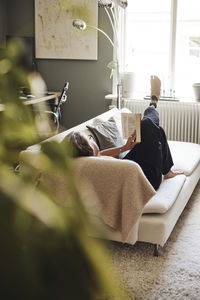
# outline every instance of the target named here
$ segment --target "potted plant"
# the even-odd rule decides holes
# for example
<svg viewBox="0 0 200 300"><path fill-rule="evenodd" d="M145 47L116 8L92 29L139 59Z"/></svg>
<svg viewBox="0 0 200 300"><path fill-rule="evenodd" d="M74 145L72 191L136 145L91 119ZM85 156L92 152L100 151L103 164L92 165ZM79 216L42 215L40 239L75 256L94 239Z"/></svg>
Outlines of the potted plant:
<svg viewBox="0 0 200 300"><path fill-rule="evenodd" d="M108 262L108 256L102 244L88 237L87 231L91 228L83 208L82 195L78 188L79 184L74 175L74 168L70 145L63 146L56 142L43 143L40 158L40 171L61 176L69 183L70 188L67 192L72 202L72 209L68 210L56 204L55 197L52 193L51 188L48 184L39 184L40 174L35 175L35 169L28 161L24 162L29 168L30 172L16 174L12 169L18 159L19 151L34 143L38 143L42 137L38 135L38 127L45 122L35 116L35 112L21 102L19 95L19 86L28 86L32 89L35 84L35 75L37 79L37 87L44 86L41 77L28 71L25 66L21 64L22 52L21 44L11 41L7 48L0 51L0 98L4 107L0 117L0 208L0 238L1 242L0 253L0 272L1 284L0 293L1 299L44 300L65 299L84 300L106 299L110 297L114 299L126 299L119 286L114 284L114 277Z"/></svg>

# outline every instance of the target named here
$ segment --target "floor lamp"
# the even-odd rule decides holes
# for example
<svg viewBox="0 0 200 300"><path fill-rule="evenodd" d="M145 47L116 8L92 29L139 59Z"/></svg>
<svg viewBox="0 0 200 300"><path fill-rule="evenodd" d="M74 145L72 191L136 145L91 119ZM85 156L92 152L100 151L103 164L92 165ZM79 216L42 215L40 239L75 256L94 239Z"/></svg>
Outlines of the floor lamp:
<svg viewBox="0 0 200 300"><path fill-rule="evenodd" d="M80 30L85 30L89 28L96 30L102 33L109 41L112 46L115 53L116 70L117 84L117 108L121 109L121 85L119 73L119 57L118 53L119 39L119 12L118 8L126 9L128 2L127 0L98 0L98 6L104 8L104 9L109 19L113 32L113 40L108 36L109 35L99 28L95 26L89 25L83 20L79 19L73 20L73 23L72 23L74 27Z"/></svg>

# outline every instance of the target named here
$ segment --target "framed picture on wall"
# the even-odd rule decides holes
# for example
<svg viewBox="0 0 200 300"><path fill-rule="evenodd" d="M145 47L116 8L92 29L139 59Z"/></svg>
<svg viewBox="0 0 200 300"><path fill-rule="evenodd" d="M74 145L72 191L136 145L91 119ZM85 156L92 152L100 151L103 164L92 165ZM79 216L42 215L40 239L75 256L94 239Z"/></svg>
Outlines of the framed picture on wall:
<svg viewBox="0 0 200 300"><path fill-rule="evenodd" d="M35 0L35 48L36 58L51 59L68 59L91 60L97 60L97 31L89 29L82 31L75 28L72 24L73 20L78 19L82 19L88 24L94 26L98 26L98 0Z"/></svg>

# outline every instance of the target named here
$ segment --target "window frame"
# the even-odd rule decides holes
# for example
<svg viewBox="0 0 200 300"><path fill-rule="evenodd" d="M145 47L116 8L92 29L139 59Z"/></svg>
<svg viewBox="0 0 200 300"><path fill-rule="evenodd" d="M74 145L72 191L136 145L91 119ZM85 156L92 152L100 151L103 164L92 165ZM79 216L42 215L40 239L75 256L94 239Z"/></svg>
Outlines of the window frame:
<svg viewBox="0 0 200 300"><path fill-rule="evenodd" d="M169 48L169 71L168 75L169 81L168 83L169 89L173 91L175 88L175 65L176 47L176 43L177 23L177 14L178 0L171 0L170 17L170 27ZM125 9L124 15L123 13L120 17L119 24L120 24L119 29L119 33L120 41L119 45L121 45L119 48L119 58L120 72L124 72L125 70L125 63L126 43L125 44L126 36L127 12Z"/></svg>

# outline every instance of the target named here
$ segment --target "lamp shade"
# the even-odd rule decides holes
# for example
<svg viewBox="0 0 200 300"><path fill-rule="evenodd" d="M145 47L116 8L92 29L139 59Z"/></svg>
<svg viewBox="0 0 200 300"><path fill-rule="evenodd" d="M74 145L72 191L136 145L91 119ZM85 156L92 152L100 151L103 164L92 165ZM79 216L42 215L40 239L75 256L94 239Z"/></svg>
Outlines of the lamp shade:
<svg viewBox="0 0 200 300"><path fill-rule="evenodd" d="M113 0L98 0L98 5L101 7L112 7L113 5Z"/></svg>
<svg viewBox="0 0 200 300"><path fill-rule="evenodd" d="M85 22L86 21L84 21L80 19L76 19L72 21L74 22L72 23L74 27L81 30L85 30L87 26Z"/></svg>
<svg viewBox="0 0 200 300"><path fill-rule="evenodd" d="M101 7L111 7L109 8L113 7L114 3L114 1L112 0L98 0L98 5ZM116 0L116 3L123 8L126 8L128 4L128 1L126 0Z"/></svg>
<svg viewBox="0 0 200 300"><path fill-rule="evenodd" d="M128 5L128 1L126 0L117 0L118 5L125 9Z"/></svg>

